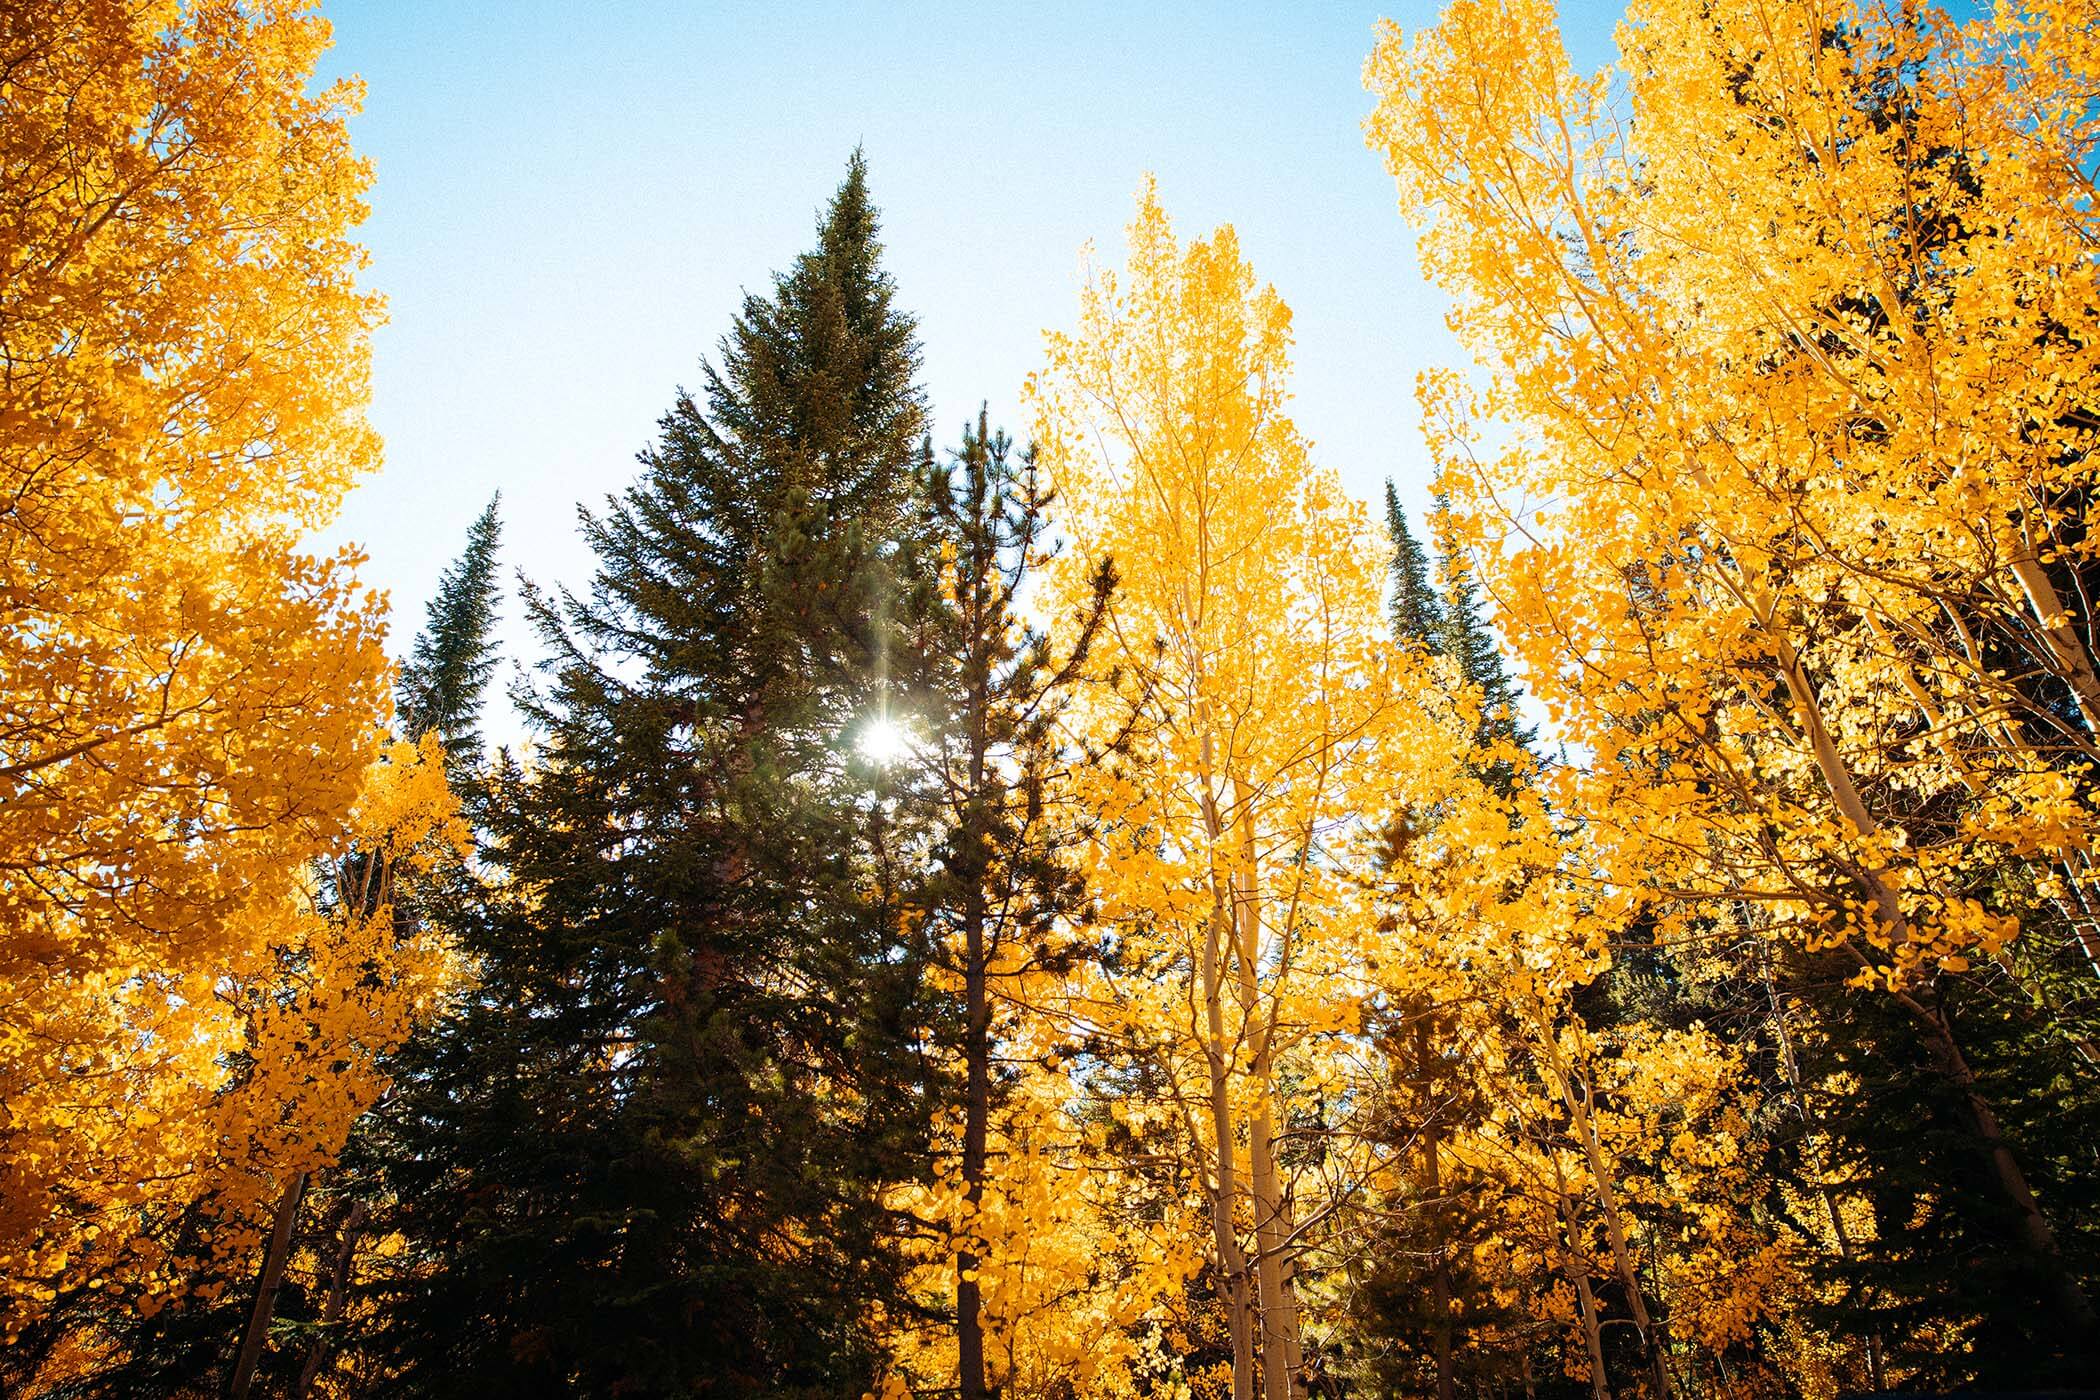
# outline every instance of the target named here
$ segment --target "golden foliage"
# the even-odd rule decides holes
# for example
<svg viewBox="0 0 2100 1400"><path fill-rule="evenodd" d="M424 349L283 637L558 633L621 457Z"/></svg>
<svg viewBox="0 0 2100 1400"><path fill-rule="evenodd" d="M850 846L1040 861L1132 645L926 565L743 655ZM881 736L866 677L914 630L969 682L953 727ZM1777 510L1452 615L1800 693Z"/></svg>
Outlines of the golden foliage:
<svg viewBox="0 0 2100 1400"><path fill-rule="evenodd" d="M1650 0L1630 12L1618 67L1587 79L1571 72L1547 5L1463 0L1411 44L1388 26L1366 72L1380 104L1368 127L1422 233L1423 265L1458 301L1453 323L1494 376L1480 403L1450 374L1424 383L1432 441L1538 695L1592 760L1571 792L1616 880L1667 904L1724 896L1758 902L1789 937L1850 953L1863 979L1901 988L2003 951L2017 927L1975 897L1980 879L2011 856L2086 882L2090 809L2063 765L2090 763L2099 699L2090 642L2046 566L2090 553L2066 512L2090 477L2096 315L2094 119L2082 80L2097 40L2072 7L2036 6L1961 26L1931 11L1775 2L1728 9ZM1490 463L1476 457L1481 418L1516 428Z"/></svg>
<svg viewBox="0 0 2100 1400"><path fill-rule="evenodd" d="M0 355L0 923L0 1104L0 1318L11 1333L61 1290L127 1276L160 1293L188 1283L140 1231L176 1207L325 1152L370 1093L368 1052L400 1033L395 988L426 979L420 952L386 945L385 918L323 919L303 881L313 861L384 829L430 834L438 803L421 757L400 755L371 781L387 707L378 601L356 586L353 555L314 559L296 546L378 454L362 415L377 300L354 285L365 255L350 239L369 177L344 131L355 85L306 91L328 29L303 3L60 1L0 9Z"/></svg>

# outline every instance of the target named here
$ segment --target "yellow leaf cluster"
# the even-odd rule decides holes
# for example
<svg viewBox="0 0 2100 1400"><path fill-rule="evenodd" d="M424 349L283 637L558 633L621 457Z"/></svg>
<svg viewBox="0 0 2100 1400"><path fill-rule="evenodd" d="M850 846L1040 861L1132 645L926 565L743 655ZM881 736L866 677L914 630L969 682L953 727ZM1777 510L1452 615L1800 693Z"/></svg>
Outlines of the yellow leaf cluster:
<svg viewBox="0 0 2100 1400"><path fill-rule="evenodd" d="M181 1286L151 1238L174 1212L280 1149L267 1168L327 1151L353 1106L370 1100L366 1053L399 1027L360 1025L384 995L355 990L386 930L317 914L301 881L313 862L355 838L352 811L378 753L388 701L378 601L356 585L353 554L311 558L296 543L376 460L377 440L362 418L377 300L355 285L365 254L350 238L370 175L347 142L355 85L308 91L328 30L307 5L279 0L56 0L0 16L0 322L0 834L0 1324L10 1333L62 1291L111 1274Z"/></svg>
<svg viewBox="0 0 2100 1400"><path fill-rule="evenodd" d="M2065 770L2092 767L2100 697L2088 627L2058 570L2091 552L2067 505L2090 486L2100 291L2092 175L2096 128L2078 75L2094 65L2094 26L2057 6L2016 7L1968 24L1909 8L1775 3L1733 8L1644 0L1630 11L1617 66L1587 78L1571 71L1548 4L1462 0L1412 42L1388 26L1366 72L1379 104L1367 128L1419 226L1424 268L1457 299L1452 322L1491 374L1482 397L1448 374L1424 382L1432 446L1541 701L1593 758L1568 800L1590 823L1611 878L1666 905L1728 897L1759 901L1782 933L1851 955L1862 979L1900 990L2003 950L2018 930L1972 897L1985 872L2014 855L2088 886L2091 807ZM1507 444L1482 460L1485 423Z"/></svg>

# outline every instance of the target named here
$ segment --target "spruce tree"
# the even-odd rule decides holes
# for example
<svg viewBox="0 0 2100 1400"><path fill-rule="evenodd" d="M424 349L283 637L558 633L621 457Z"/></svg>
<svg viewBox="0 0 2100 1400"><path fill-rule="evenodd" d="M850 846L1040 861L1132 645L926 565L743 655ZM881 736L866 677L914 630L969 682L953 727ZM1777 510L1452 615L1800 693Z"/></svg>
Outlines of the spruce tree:
<svg viewBox="0 0 2100 1400"><path fill-rule="evenodd" d="M2032 1010L1994 968L1939 979L1912 994L1946 1018L2056 1230L2062 1257L2043 1257L2027 1244L1962 1086L1952 1081L1914 1016L1889 999L1848 985L1850 971L1835 955L1790 952L1780 969L1781 985L1800 1001L1807 1030L1794 1039L1804 1085L1800 1138L1782 1142L1783 1170L1804 1181L1837 1180L1844 1199L1866 1209L1840 1250L1810 1256L1823 1280L1835 1285L1812 1316L1835 1335L1874 1337L1888 1375L1905 1389L2053 1389L2089 1382L2100 1356L2095 1337L2066 1324L2060 1297L2066 1279L2089 1291L2100 1276L2100 1176L2091 1147L2100 1131L2100 1099L2090 1069L2066 1044L2034 1025Z"/></svg>
<svg viewBox="0 0 2100 1400"><path fill-rule="evenodd" d="M1429 557L1412 533L1393 482L1389 479L1385 490L1387 527L1394 552L1388 566L1391 578L1390 614L1396 636L1404 643L1421 646L1433 654L1442 650L1444 627L1443 606L1431 582Z"/></svg>
<svg viewBox="0 0 2100 1400"><path fill-rule="evenodd" d="M1482 707L1475 743L1513 742L1527 748L1535 737L1533 730L1521 724L1517 710L1518 690L1507 670L1500 647L1486 623L1476 581L1462 547L1447 524L1448 503L1440 493L1436 502L1437 574L1442 593L1436 651L1453 659L1465 684L1477 692Z"/></svg>
<svg viewBox="0 0 2100 1400"><path fill-rule="evenodd" d="M426 621L397 682L397 718L405 737L414 740L435 732L445 744L449 767L456 773L479 753L478 723L484 693L498 661L494 631L501 599L496 567L501 531L499 492L469 528L464 552L441 574L437 591L427 606Z"/></svg>
<svg viewBox="0 0 2100 1400"><path fill-rule="evenodd" d="M549 649L540 687L518 698L540 741L531 766L505 758L490 779L482 890L461 904L460 936L481 972L479 986L416 1067L387 1184L409 1262L375 1294L375 1350L404 1392L855 1395L868 1388L874 1359L867 1326L877 1304L901 1305L902 1267L884 1188L926 1170L929 1100L921 1039L924 946L904 908L927 857L929 795L857 755L854 741L875 712L911 713L923 700L925 635L937 591L917 495L925 417L913 326L882 267L863 165L857 153L821 222L816 246L742 308L701 386L666 413L637 484L582 522L598 566L586 593L528 594L528 610Z"/></svg>

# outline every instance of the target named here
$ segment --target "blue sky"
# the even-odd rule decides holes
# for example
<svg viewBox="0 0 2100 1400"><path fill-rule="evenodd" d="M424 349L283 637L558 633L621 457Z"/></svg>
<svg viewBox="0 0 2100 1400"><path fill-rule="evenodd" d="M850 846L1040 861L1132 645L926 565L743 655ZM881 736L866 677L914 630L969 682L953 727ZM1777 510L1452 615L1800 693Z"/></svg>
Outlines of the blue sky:
<svg viewBox="0 0 2100 1400"><path fill-rule="evenodd" d="M920 317L927 382L943 444L982 400L1019 434L1018 388L1038 359L1041 330L1073 319L1083 244L1116 258L1139 178L1149 169L1184 236L1231 221L1259 275L1274 283L1296 313L1296 418L1323 461L1366 497L1392 475L1418 504L1427 478L1412 390L1419 369L1457 360L1438 295L1421 280L1388 178L1361 141L1361 66L1381 14L1412 30L1434 21L1431 0L1379 5L578 4L323 0L337 39L326 72L360 74L370 90L353 135L376 164L368 282L389 297L390 322L377 338L373 420L387 441L385 470L356 490L328 541L355 539L370 553L364 576L393 596L397 653L420 623L424 599L482 503L503 491L507 561L542 581L583 583L591 565L574 532L575 509L629 483L657 418L715 345L742 297L803 248L852 147L863 145L902 302ZM1571 53L1586 68L1608 57L1615 5L1564 7ZM505 639L514 658L536 654L512 612Z"/></svg>

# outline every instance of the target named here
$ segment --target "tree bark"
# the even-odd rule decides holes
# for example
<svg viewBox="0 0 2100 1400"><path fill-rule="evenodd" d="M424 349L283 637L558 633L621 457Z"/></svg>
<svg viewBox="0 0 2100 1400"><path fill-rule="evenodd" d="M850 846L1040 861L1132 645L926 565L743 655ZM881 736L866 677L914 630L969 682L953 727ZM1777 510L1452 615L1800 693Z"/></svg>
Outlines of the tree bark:
<svg viewBox="0 0 2100 1400"><path fill-rule="evenodd" d="M366 1209L363 1201L357 1201L351 1208L343 1224L339 1246L330 1277L327 1297L321 1320L323 1329L313 1342L290 1395L290 1400L304 1400L328 1359L330 1348L329 1329L339 1322L346 1302L351 1273L354 1265L357 1238L366 1217Z"/></svg>
<svg viewBox="0 0 2100 1400"><path fill-rule="evenodd" d="M1663 1355L1663 1341L1660 1330L1649 1314L1620 1216L1610 1174L1591 1115L1588 1091L1578 1096L1570 1072L1550 1039L1551 1028L1547 1025L1542 1042L1546 1048L1546 1058L1575 1125L1589 1168L1616 1268L1628 1297L1629 1309L1648 1354L1659 1400L1667 1400L1673 1388Z"/></svg>
<svg viewBox="0 0 2100 1400"><path fill-rule="evenodd" d="M958 1349L961 1400L984 1400L986 1389L980 1284L976 1274L982 1260L974 1248L986 1169L986 1151L989 1105L989 1018L984 930L985 901L980 877L965 888L966 1083L963 1158L966 1210L966 1244L957 1254L957 1289Z"/></svg>
<svg viewBox="0 0 2100 1400"><path fill-rule="evenodd" d="M1958 1045L1944 1007L1937 1000L1923 1001L1907 992L1897 992L1899 1001L1919 1023L1941 1072L1961 1094L1977 1139L1992 1167L1995 1180L2019 1217L2022 1242L2048 1278L2051 1298L2071 1335L2089 1336L2100 1324L2092 1307L2070 1269L1992 1109Z"/></svg>
<svg viewBox="0 0 2100 1400"><path fill-rule="evenodd" d="M2100 679L2037 553L2030 512L2024 512L2017 532L2009 542L2008 561L2034 614L2046 648L2072 692L2089 731L2100 737Z"/></svg>
<svg viewBox="0 0 2100 1400"><path fill-rule="evenodd" d="M1202 814L1211 854L1210 867L1212 910L1206 925L1201 972L1206 1028L1205 1046L1212 1127L1216 1150L1216 1186L1211 1200L1215 1250L1233 1349L1233 1400L1254 1400L1254 1341L1246 1262L1239 1245L1233 1216L1237 1191L1236 1134L1230 1103L1230 1072L1223 1017L1224 959L1231 918L1226 881L1218 866L1218 849L1224 836L1212 773L1212 745L1207 726L1200 742L1203 781Z"/></svg>
<svg viewBox="0 0 2100 1400"><path fill-rule="evenodd" d="M229 1400L247 1400L265 1344L277 1294L290 1251L290 1242L309 1175L302 1171L294 1176L279 1202L258 1281L256 1297L228 1387Z"/></svg>
<svg viewBox="0 0 2100 1400"><path fill-rule="evenodd" d="M1592 1367L1592 1400L1613 1400L1601 1344L1601 1324L1595 1299L1590 1286L1588 1267L1576 1242L1577 1214L1561 1165L1559 1149L1548 1146L1548 1150L1555 1175L1556 1209L1562 1223L1565 1247L1565 1270L1577 1294L1578 1313Z"/></svg>
<svg viewBox="0 0 2100 1400"><path fill-rule="evenodd" d="M1991 1108L1955 1040L1942 1006L1935 1000L1929 1005L1898 987L1893 994L1920 1024L1939 1070L1962 1096L1978 1141L1991 1164L1995 1180L2019 1217L2022 1241L2051 1279L2051 1295L2066 1325L2085 1333L2100 1325L2088 1300L2065 1264L2060 1249ZM1877 834L1880 825L1867 808L1823 721L1817 695L1787 636L1766 610L1761 619L1781 666L1782 675L1809 739L1818 770L1835 805L1864 837ZM1883 868L1860 869L1859 877L1893 946L1908 936L1908 918ZM2049 588L2045 574L2029 591ZM2058 611L2054 614L2065 633L2070 630ZM2045 623L2052 614L2040 613L2042 601L2035 604ZM2043 600L2054 606L2053 588ZM2095 686L2095 699L2100 701L2100 685Z"/></svg>
<svg viewBox="0 0 2100 1400"><path fill-rule="evenodd" d="M1302 1371L1302 1350L1294 1291L1289 1277L1288 1240L1293 1226L1281 1193L1273 1147L1274 1126L1268 1103L1267 1080L1257 1075L1264 1101L1251 1123L1250 1181L1256 1214L1258 1256L1256 1274L1260 1306L1262 1341L1260 1352L1265 1400L1293 1400L1302 1393L1295 1382Z"/></svg>
<svg viewBox="0 0 2100 1400"><path fill-rule="evenodd" d="M1260 1006L1259 968L1261 913L1256 845L1250 799L1244 787L1236 782L1238 846L1235 922L1239 998L1244 1022L1253 1038L1252 1074L1259 1097L1250 1130L1250 1184L1256 1213L1257 1269L1262 1337L1260 1352L1265 1400L1297 1400L1303 1368L1301 1331L1290 1267L1290 1237L1295 1227L1283 1194L1274 1148L1273 1004L1265 1023Z"/></svg>
<svg viewBox="0 0 2100 1400"><path fill-rule="evenodd" d="M1220 962L1223 914L1218 910L1208 926L1203 962L1204 997L1207 1028L1206 1059L1209 1071L1210 1108L1216 1153L1216 1185L1211 1197L1215 1249L1233 1349L1233 1400L1254 1400L1253 1329L1249 1308L1247 1266L1239 1246L1233 1215L1237 1191L1235 1130L1230 1103L1230 1088L1225 1053Z"/></svg>
<svg viewBox="0 0 2100 1400"><path fill-rule="evenodd" d="M974 655L968 718L970 750L962 837L967 844L961 861L966 1014L964 1044L966 1072L962 1174L965 1188L965 1244L957 1253L957 1317L960 1400L986 1400L986 1382L979 1270L982 1260L975 1247L985 1178L990 1091L987 919L986 879L989 865L985 830L984 793L988 747L989 669Z"/></svg>

